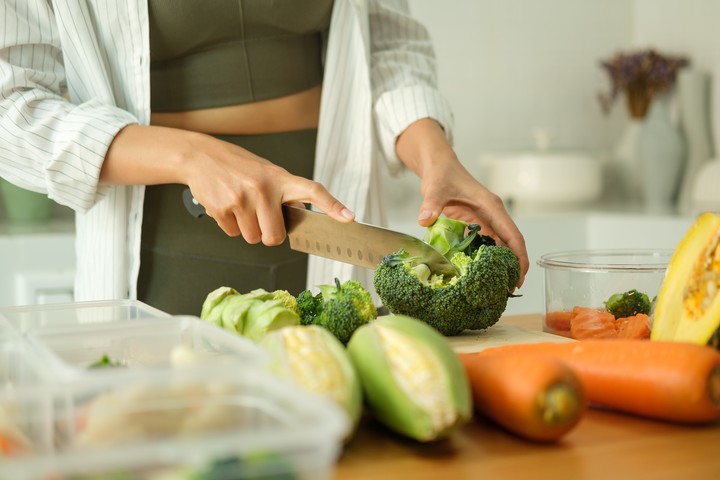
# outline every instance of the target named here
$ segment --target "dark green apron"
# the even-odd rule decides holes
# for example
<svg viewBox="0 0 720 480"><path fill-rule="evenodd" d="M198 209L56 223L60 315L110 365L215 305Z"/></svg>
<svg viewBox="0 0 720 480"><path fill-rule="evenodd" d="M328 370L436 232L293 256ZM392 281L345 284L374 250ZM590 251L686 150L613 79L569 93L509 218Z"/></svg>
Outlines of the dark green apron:
<svg viewBox="0 0 720 480"><path fill-rule="evenodd" d="M146 187L141 248L141 262L138 283L138 299L171 314L199 315L202 304L208 293L221 286L230 286L242 293L258 288L269 290L284 289L296 295L306 287L307 255L289 249L287 240L281 246L269 247L260 244L250 245L241 237L228 237L211 217L194 218L185 208L181 199L185 185L160 185ZM217 137L248 149L299 176L312 178L315 147L316 129L257 136Z"/></svg>
<svg viewBox="0 0 720 480"><path fill-rule="evenodd" d="M333 0L298 1L294 0L217 0L202 2L195 0L150 0L151 106L153 112L180 111L240 104L290 95L322 83L321 38L329 26ZM285 289L296 296L306 287L307 256L290 250L286 242L281 246L250 245L241 237L228 237L209 216L198 219L187 213L182 201L183 185L147 186L145 197L138 290L139 300L172 314L199 315L207 294L221 286L230 286L242 293L259 288L268 290ZM312 130L253 136L217 136L222 139L240 146L286 169L295 175L312 178L317 131Z"/></svg>

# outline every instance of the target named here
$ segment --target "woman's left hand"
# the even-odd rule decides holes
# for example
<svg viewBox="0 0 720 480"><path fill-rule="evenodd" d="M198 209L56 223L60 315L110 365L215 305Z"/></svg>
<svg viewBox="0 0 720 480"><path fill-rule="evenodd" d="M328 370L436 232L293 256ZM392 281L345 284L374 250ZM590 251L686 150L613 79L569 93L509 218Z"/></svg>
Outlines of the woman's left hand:
<svg viewBox="0 0 720 480"><path fill-rule="evenodd" d="M517 226L510 216L500 198L476 180L461 163L446 138L441 126L434 120L428 118L419 120L410 125L398 138L396 149L400 159L421 178L421 193L423 199L418 219L419 225L426 227L432 224L441 214L468 223L475 223L481 226L480 233L493 237L499 245L504 245L511 249L519 260L521 272L517 288L521 287L529 267L529 260L524 238Z"/></svg>

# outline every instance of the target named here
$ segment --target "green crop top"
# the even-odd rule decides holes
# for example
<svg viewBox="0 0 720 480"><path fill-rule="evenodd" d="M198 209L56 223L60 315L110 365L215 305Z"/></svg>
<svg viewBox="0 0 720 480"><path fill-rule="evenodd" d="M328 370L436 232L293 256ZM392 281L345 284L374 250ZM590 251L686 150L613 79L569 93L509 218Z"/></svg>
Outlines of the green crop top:
<svg viewBox="0 0 720 480"><path fill-rule="evenodd" d="M149 0L151 70L151 109L157 112L167 112L200 109L247 103L279 97L302 91L322 83L322 35L329 27L333 0L301 0Z"/></svg>

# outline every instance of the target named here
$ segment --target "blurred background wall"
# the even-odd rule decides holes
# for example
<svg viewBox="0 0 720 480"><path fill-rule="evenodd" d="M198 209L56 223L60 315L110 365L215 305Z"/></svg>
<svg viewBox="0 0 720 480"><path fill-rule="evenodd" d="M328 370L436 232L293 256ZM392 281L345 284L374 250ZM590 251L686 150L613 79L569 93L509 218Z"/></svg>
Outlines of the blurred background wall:
<svg viewBox="0 0 720 480"><path fill-rule="evenodd" d="M597 92L609 90L609 78L599 65L600 60L610 58L615 52L643 48L655 48L665 53L687 56L693 66L711 72L713 91L720 91L720 1L716 0L453 0L446 2L431 0L409 0L413 14L427 25L436 47L440 86L454 107L456 124L456 150L468 167L476 171L476 159L488 152L534 148L533 129L545 129L553 148L610 151L618 140L628 117L621 101L614 105L609 115L604 115L597 99ZM713 129L716 145L720 138L720 95L713 95L712 103Z"/></svg>

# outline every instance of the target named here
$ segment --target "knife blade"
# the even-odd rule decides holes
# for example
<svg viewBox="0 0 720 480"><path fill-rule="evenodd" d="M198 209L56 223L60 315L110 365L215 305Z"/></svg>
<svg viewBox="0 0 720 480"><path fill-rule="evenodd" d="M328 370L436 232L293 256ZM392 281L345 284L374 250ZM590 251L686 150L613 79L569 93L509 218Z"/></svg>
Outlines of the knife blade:
<svg viewBox="0 0 720 480"><path fill-rule="evenodd" d="M404 249L412 256L418 256L418 263L425 263L435 273L446 275L457 275L457 270L441 253L422 240L406 234L381 227L359 222L341 223L322 213L298 207L283 205L282 207L290 248L294 250L359 266L370 269L375 269L385 255ZM195 200L188 187L183 193L183 203L190 214L199 218L205 214L205 208Z"/></svg>
<svg viewBox="0 0 720 480"><path fill-rule="evenodd" d="M412 256L418 256L418 263L425 263L433 272L445 275L457 275L457 270L441 253L422 240L407 234L376 226L359 222L341 223L322 213L287 205L282 205L290 247L294 250L343 262L375 270L384 256L404 248Z"/></svg>

